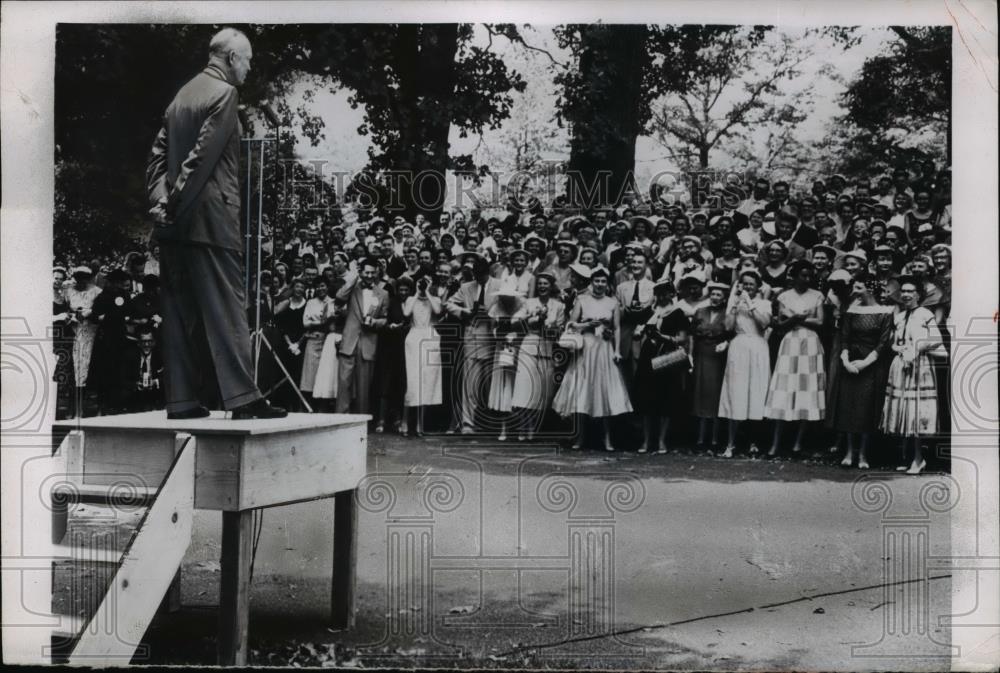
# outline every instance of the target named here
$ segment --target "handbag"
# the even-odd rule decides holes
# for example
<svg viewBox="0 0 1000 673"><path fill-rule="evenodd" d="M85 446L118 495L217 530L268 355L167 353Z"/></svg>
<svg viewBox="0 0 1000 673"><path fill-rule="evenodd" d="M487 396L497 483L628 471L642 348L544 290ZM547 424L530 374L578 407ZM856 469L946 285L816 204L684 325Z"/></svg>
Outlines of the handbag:
<svg viewBox="0 0 1000 673"><path fill-rule="evenodd" d="M567 329L559 338L556 343L560 347L572 351L577 351L583 349L583 336L577 332Z"/></svg>
<svg viewBox="0 0 1000 673"><path fill-rule="evenodd" d="M671 351L651 358L651 369L655 372L662 372L673 368L688 361L687 354L683 347L679 347Z"/></svg>
<svg viewBox="0 0 1000 673"><path fill-rule="evenodd" d="M498 350L496 362L497 366L504 368L513 368L516 364L516 353L513 347L506 345Z"/></svg>

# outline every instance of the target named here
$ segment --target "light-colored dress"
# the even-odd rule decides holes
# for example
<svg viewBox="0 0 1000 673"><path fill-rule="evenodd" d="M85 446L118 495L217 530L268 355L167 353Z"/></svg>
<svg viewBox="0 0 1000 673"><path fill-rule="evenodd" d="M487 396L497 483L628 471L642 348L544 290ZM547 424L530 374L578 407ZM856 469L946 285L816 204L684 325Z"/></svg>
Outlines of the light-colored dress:
<svg viewBox="0 0 1000 673"><path fill-rule="evenodd" d="M305 392L313 392L322 353L326 338L326 323L333 310L333 301L328 297L321 300L315 297L307 301L303 314L303 325L306 329L306 339L303 349L303 362L300 380L300 389Z"/></svg>
<svg viewBox="0 0 1000 673"><path fill-rule="evenodd" d="M759 296L751 300L750 308L738 308L733 323L734 337L730 343L723 381L718 416L733 420L763 420L769 381L770 359L768 346L763 333L771 320L771 303ZM734 294L729 311L737 300Z"/></svg>
<svg viewBox="0 0 1000 673"><path fill-rule="evenodd" d="M90 362L97 331L98 325L87 318L82 318L74 327L75 331L72 354L74 369L75 385L80 388L85 387L87 383ZM71 313L81 308L86 315L92 310L95 299L101 293L101 289L95 285L90 285L82 291L71 285L65 289L65 297Z"/></svg>
<svg viewBox="0 0 1000 673"><path fill-rule="evenodd" d="M578 413L596 417L607 417L632 412L632 407L621 371L614 361L614 355L617 347L615 338L609 340L604 337L605 328L583 332L583 347L569 364L552 404L553 409L562 416ZM576 299L581 308L580 322L591 320L607 320L610 325L619 303L613 297L605 296L598 299L588 294L582 294Z"/></svg>
<svg viewBox="0 0 1000 673"><path fill-rule="evenodd" d="M897 353L890 366L883 410L880 426L884 433L900 436L918 436L936 433L938 429L938 415L936 374L934 364L925 351L916 357L905 358L903 354ZM931 311L923 306L909 311L900 311L894 317L894 344L907 348L911 355L920 344L941 341L940 330Z"/></svg>
<svg viewBox="0 0 1000 673"><path fill-rule="evenodd" d="M323 343L318 365L316 371L312 394L315 399L336 399L338 392L338 359L337 355L338 345L341 340L341 335L331 330L335 328L331 325Z"/></svg>
<svg viewBox="0 0 1000 673"><path fill-rule="evenodd" d="M404 351L406 375L406 389L404 403L407 407L435 405L442 405L442 365L440 337L433 325L436 320L430 301L412 296L407 299L403 309L405 315L411 316L411 325L404 342Z"/></svg>
<svg viewBox="0 0 1000 673"><path fill-rule="evenodd" d="M544 320L527 326L527 333L523 338L519 347L513 393L511 403L513 407L541 410L547 409L551 404L555 391L555 371L552 353L552 348L565 322L565 309L563 303L555 299L549 299ZM526 320L531 316L536 316L543 303L539 298L530 298L515 315L515 319Z"/></svg>
<svg viewBox="0 0 1000 673"><path fill-rule="evenodd" d="M824 419L826 404L826 390L825 353L817 331L804 326L797 326L785 334L780 344L773 374L770 381L765 412L767 418L791 421L815 421ZM817 290L809 289L800 294L794 290L786 290L777 297L776 304L779 315L802 315L818 320L823 318L823 294Z"/></svg>
<svg viewBox="0 0 1000 673"><path fill-rule="evenodd" d="M517 348L516 341L509 341L507 336L513 333L509 325L504 327L501 323L494 330L497 346L494 350L490 381L490 388L487 402L489 409L503 413L510 412L513 408L513 397L516 368L516 354ZM512 318L524 303L524 299L520 297L495 302L489 313L491 318ZM515 366L504 366L503 358L505 350L513 350L515 354L514 360Z"/></svg>

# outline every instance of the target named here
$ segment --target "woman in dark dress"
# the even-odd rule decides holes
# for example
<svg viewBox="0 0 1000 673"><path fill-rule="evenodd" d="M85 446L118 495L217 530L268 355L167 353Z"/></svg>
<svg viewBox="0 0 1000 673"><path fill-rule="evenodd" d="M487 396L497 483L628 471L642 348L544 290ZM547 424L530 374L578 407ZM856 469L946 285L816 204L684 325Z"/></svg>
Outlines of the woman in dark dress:
<svg viewBox="0 0 1000 673"><path fill-rule="evenodd" d="M699 420L698 447L705 446L708 425L711 420L712 434L711 443L714 448L718 441L718 426L717 422L722 383L726 365L728 340L732 336L725 323L726 313L725 306L730 286L712 281L708 286L708 304L696 311L692 320L694 372L693 397L693 413Z"/></svg>
<svg viewBox="0 0 1000 673"><path fill-rule="evenodd" d="M395 281L394 291L390 293L385 327L378 334L377 356L375 367L375 380L379 403L375 431L379 433L383 432L387 423L392 422L395 430L402 435L408 434L408 428L403 410L403 404L406 387L405 348L404 344L409 321L403 314L403 306L408 298L414 293L414 281L408 276L402 276Z"/></svg>
<svg viewBox="0 0 1000 673"><path fill-rule="evenodd" d="M72 348L73 343L72 312L70 305L65 295L64 288L67 278L66 268L57 266L53 270L53 350L56 358L56 362L53 379L56 385L56 394L57 404L56 409L57 419L65 418L64 405L72 405L73 396L66 394L72 389L73 383Z"/></svg>
<svg viewBox="0 0 1000 673"><path fill-rule="evenodd" d="M649 449L654 424L659 420L658 453L666 453L668 449L666 440L671 417L686 411L686 379L689 366L688 359L658 371L652 371L652 361L654 357L685 348L688 338L689 322L683 311L673 302L676 295L673 285L667 280L662 280L653 287L655 298L652 315L642 328L641 335L642 341L635 379L633 404L635 411L644 417L644 438L637 452L644 453Z"/></svg>
<svg viewBox="0 0 1000 673"><path fill-rule="evenodd" d="M873 294L873 284L862 274L852 280L851 301L841 317L840 326L839 353L834 354L831 364L837 368L836 382L830 396L832 405L827 412L832 416L831 427L847 439L847 452L841 464L846 467L853 465L855 446L858 447L858 469L868 469L867 454L871 433L877 430L883 405L893 329L893 306L878 304Z"/></svg>
<svg viewBox="0 0 1000 673"><path fill-rule="evenodd" d="M298 390L298 383L301 377L303 359L302 350L305 334L305 329L303 317L307 300L305 296L305 282L301 279L293 279L291 283L291 296L277 305L275 311L275 324L282 337L282 342L275 345L276 355L284 366L289 379L280 388L280 398L283 406L299 410L304 410Z"/></svg>
<svg viewBox="0 0 1000 673"><path fill-rule="evenodd" d="M114 414L123 412L126 404L122 365L123 355L129 350L130 342L127 332L127 306L129 299L130 278L124 270L116 269L108 274L106 286L94 301L92 317L98 325L87 383L97 392L101 414Z"/></svg>

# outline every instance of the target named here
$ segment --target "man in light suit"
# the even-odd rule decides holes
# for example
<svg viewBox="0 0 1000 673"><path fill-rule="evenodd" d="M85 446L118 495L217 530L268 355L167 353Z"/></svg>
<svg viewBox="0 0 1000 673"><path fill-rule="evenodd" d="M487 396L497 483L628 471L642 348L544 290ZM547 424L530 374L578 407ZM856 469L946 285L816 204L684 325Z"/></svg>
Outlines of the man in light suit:
<svg viewBox="0 0 1000 673"><path fill-rule="evenodd" d="M336 295L337 302L346 302L345 322L338 352L338 392L336 406L336 413L347 413L353 399L356 413L368 413L370 406L370 395L377 348L377 331L385 326L389 301L387 292L375 284L379 271L379 261L373 258L366 258L360 264L359 274L341 288Z"/></svg>
<svg viewBox="0 0 1000 673"><path fill-rule="evenodd" d="M648 278L647 268L648 262L645 251L636 249L629 262L628 277L617 285L616 297L621 309L621 327L620 354L623 362L622 371L628 388L631 395L639 355L640 341L634 338L634 331L637 326L645 323L651 316L654 297L654 282Z"/></svg>
<svg viewBox="0 0 1000 673"><path fill-rule="evenodd" d="M169 419L187 419L208 416L208 409L201 404L199 392L207 393L206 387L216 387L224 408L233 411L233 419L283 417L286 410L267 404L253 380L249 332L245 311L242 247L239 222L240 196L239 168L240 134L237 87L243 83L249 70L252 51L246 35L227 27L211 38L209 65L180 89L166 111L147 166L147 192L155 225L152 238L160 247L162 322L166 377L166 406ZM201 381L203 373L214 371L215 381Z"/></svg>
<svg viewBox="0 0 1000 673"><path fill-rule="evenodd" d="M474 433L476 411L485 407L490 387L491 368L494 354L494 340L490 323L491 310L495 308L497 292L502 288L502 280L490 276L490 266L486 259L476 253L466 253L464 260L472 264L473 280L462 284L447 304L448 311L462 320L465 325L462 354L463 366L461 401L462 434Z"/></svg>

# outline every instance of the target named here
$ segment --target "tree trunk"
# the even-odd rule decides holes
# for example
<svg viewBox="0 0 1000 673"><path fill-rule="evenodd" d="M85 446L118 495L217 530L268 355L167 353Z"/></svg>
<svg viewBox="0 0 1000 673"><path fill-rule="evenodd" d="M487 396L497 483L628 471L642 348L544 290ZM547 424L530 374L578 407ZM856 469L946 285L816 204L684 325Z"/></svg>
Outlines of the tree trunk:
<svg viewBox="0 0 1000 673"><path fill-rule="evenodd" d="M591 25L582 28L579 68L587 100L574 116L567 184L569 202L583 209L619 204L626 191L635 189L634 166L636 138L641 130L640 116L642 76L647 56L647 28L643 25Z"/></svg>

